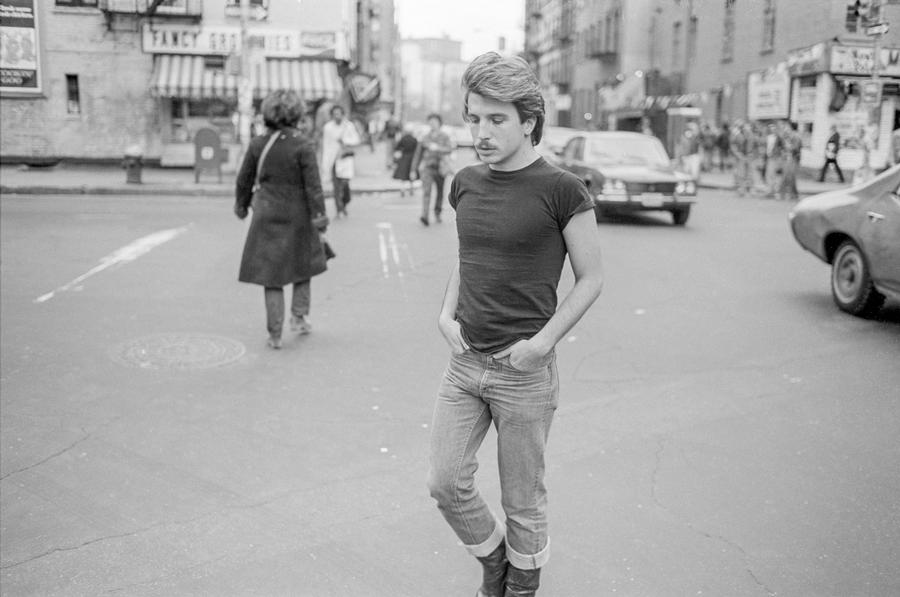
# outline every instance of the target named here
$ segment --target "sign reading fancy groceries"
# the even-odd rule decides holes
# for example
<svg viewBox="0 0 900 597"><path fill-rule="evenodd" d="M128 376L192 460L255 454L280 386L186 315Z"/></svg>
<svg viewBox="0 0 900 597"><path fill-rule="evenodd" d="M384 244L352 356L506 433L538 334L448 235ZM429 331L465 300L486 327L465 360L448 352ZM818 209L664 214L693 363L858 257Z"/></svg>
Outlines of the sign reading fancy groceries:
<svg viewBox="0 0 900 597"><path fill-rule="evenodd" d="M0 5L0 93L18 93L37 94L41 93L37 18L35 0L4 0Z"/></svg>
<svg viewBox="0 0 900 597"><path fill-rule="evenodd" d="M219 27L171 26L164 26L145 24L142 33L143 51L148 53L194 54L201 55L226 55L241 52L241 37L240 28L224 26ZM331 37L322 39L322 33L310 40L310 34L297 31L262 28L253 28L248 31L248 45L260 49L261 53L268 57L290 58L322 52L322 48L310 43L316 41L318 46L328 42L335 43L335 33L330 33Z"/></svg>

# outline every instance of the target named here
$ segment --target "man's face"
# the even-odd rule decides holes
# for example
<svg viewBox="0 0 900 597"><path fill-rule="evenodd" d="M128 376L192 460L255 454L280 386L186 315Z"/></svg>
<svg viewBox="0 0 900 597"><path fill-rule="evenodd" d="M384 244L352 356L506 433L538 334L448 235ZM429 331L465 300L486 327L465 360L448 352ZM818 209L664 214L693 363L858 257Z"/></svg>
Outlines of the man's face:
<svg viewBox="0 0 900 597"><path fill-rule="evenodd" d="M499 170L503 170L521 151L531 146L530 135L535 124L534 119L529 119L524 122L520 122L518 113L513 103L499 101L484 97L476 93L470 93L468 99L467 121L476 151L482 161Z"/></svg>
<svg viewBox="0 0 900 597"><path fill-rule="evenodd" d="M429 120L428 118L428 123L432 131L437 131L441 128L441 123L439 119L435 118L430 118Z"/></svg>
<svg viewBox="0 0 900 597"><path fill-rule="evenodd" d="M334 109L331 113L332 117L335 122L340 123L344 117L344 113L342 109Z"/></svg>

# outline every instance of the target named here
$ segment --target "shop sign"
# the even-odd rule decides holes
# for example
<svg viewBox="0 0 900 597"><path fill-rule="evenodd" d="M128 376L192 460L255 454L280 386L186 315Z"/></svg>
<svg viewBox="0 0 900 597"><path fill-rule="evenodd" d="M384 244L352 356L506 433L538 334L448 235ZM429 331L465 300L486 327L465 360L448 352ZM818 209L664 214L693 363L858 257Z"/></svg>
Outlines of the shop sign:
<svg viewBox="0 0 900 597"><path fill-rule="evenodd" d="M781 63L775 68L759 71L751 72L748 77L748 97L747 112L749 120L786 119L789 115L790 83L790 75L785 64Z"/></svg>
<svg viewBox="0 0 900 597"><path fill-rule="evenodd" d="M0 6L0 93L41 94L41 87L38 36L38 19L35 0L4 0Z"/></svg>
<svg viewBox="0 0 900 597"><path fill-rule="evenodd" d="M795 97L795 114L794 119L798 122L815 122L815 111L817 95L817 87L800 87Z"/></svg>
<svg viewBox="0 0 900 597"><path fill-rule="evenodd" d="M164 26L145 24L143 30L143 52L148 53L160 53L210 55L227 55L240 52L242 47L240 28L224 26L220 27ZM267 29L249 29L248 34L248 44L253 48L258 48L264 56L289 58L303 55L300 33L296 31Z"/></svg>
<svg viewBox="0 0 900 597"><path fill-rule="evenodd" d="M300 33L300 43L302 55L322 55L335 56L337 48L337 34L333 31L304 31Z"/></svg>
<svg viewBox="0 0 900 597"><path fill-rule="evenodd" d="M867 81L863 81L860 86L861 90L861 99L862 103L872 105L877 105L881 103L882 87L880 80L869 80Z"/></svg>
<svg viewBox="0 0 900 597"><path fill-rule="evenodd" d="M789 51L787 55L787 64L790 74L795 77L810 74L822 72L827 70L826 57L826 44L823 42L811 46Z"/></svg>
<svg viewBox="0 0 900 597"><path fill-rule="evenodd" d="M831 47L830 66L830 72L835 74L866 75L872 74L874 65L874 47L856 46L835 45ZM878 74L884 76L891 76L900 77L900 48L881 48Z"/></svg>

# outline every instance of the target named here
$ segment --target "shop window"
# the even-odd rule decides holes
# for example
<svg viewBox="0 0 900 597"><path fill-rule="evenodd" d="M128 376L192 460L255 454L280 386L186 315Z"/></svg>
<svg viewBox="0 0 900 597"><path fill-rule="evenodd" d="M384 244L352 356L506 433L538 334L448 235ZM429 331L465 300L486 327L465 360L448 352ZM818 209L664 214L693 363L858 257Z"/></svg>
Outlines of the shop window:
<svg viewBox="0 0 900 597"><path fill-rule="evenodd" d="M223 142L233 142L236 137L236 132L234 118L236 107L233 103L218 99L195 100L191 99L173 99L171 103L171 115L172 125L171 138L176 142L190 142L198 129L209 127L218 131L222 138Z"/></svg>
<svg viewBox="0 0 900 597"><path fill-rule="evenodd" d="M78 75L72 74L66 74L67 104L67 113L73 115L77 115L81 113L80 98Z"/></svg>
<svg viewBox="0 0 900 597"><path fill-rule="evenodd" d="M682 66L681 48L682 26L682 22L673 22L672 49L672 68L675 72L681 70Z"/></svg>

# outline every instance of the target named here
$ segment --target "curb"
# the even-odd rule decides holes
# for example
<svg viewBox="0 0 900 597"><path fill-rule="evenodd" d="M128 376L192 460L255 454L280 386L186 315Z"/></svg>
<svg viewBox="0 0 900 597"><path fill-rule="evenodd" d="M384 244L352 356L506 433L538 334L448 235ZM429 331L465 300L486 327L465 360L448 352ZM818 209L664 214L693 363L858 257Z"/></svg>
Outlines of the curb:
<svg viewBox="0 0 900 597"><path fill-rule="evenodd" d="M234 198L234 190L231 186L227 188L209 187L151 187L139 185L133 185L117 187L91 186L87 185L69 186L23 185L19 186L7 185L0 185L0 195L119 195L142 196L186 196L228 198ZM360 188L354 189L354 193L400 192L398 188L376 187L374 188ZM326 199L333 198L333 191L329 189L323 192Z"/></svg>

